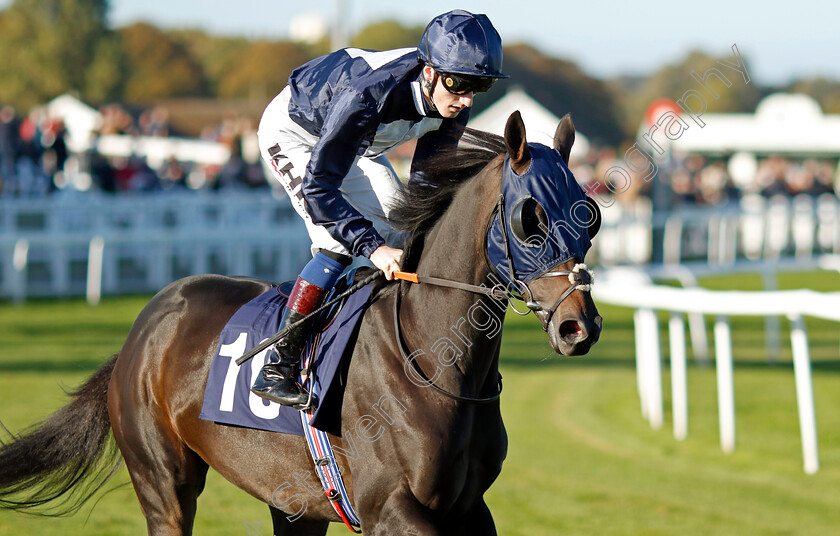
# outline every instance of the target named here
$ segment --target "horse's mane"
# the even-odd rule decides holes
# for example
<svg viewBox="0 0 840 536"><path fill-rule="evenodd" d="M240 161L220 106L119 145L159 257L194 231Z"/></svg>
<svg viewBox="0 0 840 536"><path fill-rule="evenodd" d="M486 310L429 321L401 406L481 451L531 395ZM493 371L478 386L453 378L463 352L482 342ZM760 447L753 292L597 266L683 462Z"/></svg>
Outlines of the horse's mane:
<svg viewBox="0 0 840 536"><path fill-rule="evenodd" d="M467 181L475 176L495 158L506 150L504 138L495 134L467 128L464 132L457 148L441 151L435 156L425 161L423 167L426 183L409 183L399 196L390 214L391 225L408 234L402 263L402 270L415 271L422 251L425 235L448 209L456 193Z"/></svg>

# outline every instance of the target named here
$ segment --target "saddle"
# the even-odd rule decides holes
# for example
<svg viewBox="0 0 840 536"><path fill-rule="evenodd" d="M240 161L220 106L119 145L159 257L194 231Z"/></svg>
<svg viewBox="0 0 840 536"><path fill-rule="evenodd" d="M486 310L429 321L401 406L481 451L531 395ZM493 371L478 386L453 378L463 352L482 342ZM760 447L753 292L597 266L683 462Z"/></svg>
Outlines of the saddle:
<svg viewBox="0 0 840 536"><path fill-rule="evenodd" d="M241 366L236 365L235 360L249 349L277 332L292 282L276 285L242 306L230 319L220 334L218 347L209 371L200 419L223 424L305 436L298 410L261 399L250 392L250 387L266 360L269 350L263 351ZM349 363L361 319L375 285L368 285L313 318L314 325L307 345L303 373L308 373L307 386L316 397L310 425L325 432L340 433L340 411ZM336 296L371 272L366 267L348 272L340 281L326 299Z"/></svg>

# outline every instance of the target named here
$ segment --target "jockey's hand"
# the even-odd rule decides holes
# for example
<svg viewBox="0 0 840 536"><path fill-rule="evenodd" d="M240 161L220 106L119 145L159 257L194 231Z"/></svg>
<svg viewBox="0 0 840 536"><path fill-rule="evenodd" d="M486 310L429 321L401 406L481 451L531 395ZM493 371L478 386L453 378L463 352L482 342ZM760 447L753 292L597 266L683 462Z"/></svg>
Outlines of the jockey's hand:
<svg viewBox="0 0 840 536"><path fill-rule="evenodd" d="M403 252L403 250L390 247L386 245L382 245L375 250L370 256L370 261L378 268L383 271L387 280L393 280L393 272L399 270L399 265Z"/></svg>

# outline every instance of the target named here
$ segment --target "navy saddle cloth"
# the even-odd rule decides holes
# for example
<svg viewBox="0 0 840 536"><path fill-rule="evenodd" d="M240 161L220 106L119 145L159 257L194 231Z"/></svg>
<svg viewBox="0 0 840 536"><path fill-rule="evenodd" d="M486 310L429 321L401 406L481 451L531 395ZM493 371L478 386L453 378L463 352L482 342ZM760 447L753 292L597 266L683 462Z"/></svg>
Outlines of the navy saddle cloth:
<svg viewBox="0 0 840 536"><path fill-rule="evenodd" d="M250 388L268 356L269 350L265 350L239 367L234 361L247 351L277 332L291 283L278 287L273 287L244 305L233 315L221 333L217 351L210 368L200 418L218 423L298 435L304 435L299 412L295 409L264 400L250 392ZM343 377L347 371L359 324L372 291L372 285L368 285L344 300L337 311L315 320L313 335L320 331L320 341L316 348L314 367L316 377L318 405L311 424L320 430L331 431L338 429L343 391ZM352 282L353 275L351 271L334 290L334 296Z"/></svg>

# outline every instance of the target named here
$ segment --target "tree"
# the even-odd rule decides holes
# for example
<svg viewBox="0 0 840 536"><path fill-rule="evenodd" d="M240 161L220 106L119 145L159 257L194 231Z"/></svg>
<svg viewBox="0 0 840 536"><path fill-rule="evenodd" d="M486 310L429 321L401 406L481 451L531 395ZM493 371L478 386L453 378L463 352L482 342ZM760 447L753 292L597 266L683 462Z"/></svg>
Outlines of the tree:
<svg viewBox="0 0 840 536"><path fill-rule="evenodd" d="M252 44L249 48L229 71L225 73L219 82L218 95L224 98L247 98L267 100L279 93L286 84L289 76L294 69L312 58L303 48L294 43L282 41L259 41Z"/></svg>
<svg viewBox="0 0 840 536"><path fill-rule="evenodd" d="M92 60L87 69L81 96L87 101L93 103L100 103L121 99L124 86L124 78L126 70L125 58L120 38L115 32L109 31L97 42Z"/></svg>
<svg viewBox="0 0 840 536"><path fill-rule="evenodd" d="M649 104L657 99L666 98L677 100L688 90L700 88L699 82L692 77L691 73L695 72L701 77L709 68L717 67L732 84L728 89L714 77L710 78L710 83L719 96L718 100L709 98L708 112L715 113L738 112L752 112L762 95L761 90L752 79L749 84L745 84L741 75L735 71L720 66L715 60L722 59L732 61L731 53L715 58L698 51L692 51L681 61L672 65L667 65L649 77L636 88L627 87L617 83L613 86L616 93L616 98L621 102L624 114L624 124L628 133L635 133Z"/></svg>
<svg viewBox="0 0 840 536"><path fill-rule="evenodd" d="M407 47L416 47L426 26L419 26L407 27L394 20L387 20L369 25L360 31L352 40L351 44L355 47L374 50L388 50Z"/></svg>
<svg viewBox="0 0 840 536"><path fill-rule="evenodd" d="M22 109L44 102L62 93L73 90L80 92L82 98L112 96L118 87L121 64L113 35L107 28L108 0L15 0L0 20L0 92L0 100L11 103Z"/></svg>
<svg viewBox="0 0 840 536"><path fill-rule="evenodd" d="M624 138L617 104L604 83L585 74L572 62L547 56L525 43L505 47L503 70L511 78L496 83L486 96L480 96L475 101L474 116L503 96L511 85L521 86L527 93L556 115L561 117L570 111L577 129L595 141L610 144L618 144Z"/></svg>
<svg viewBox="0 0 840 536"><path fill-rule="evenodd" d="M201 67L182 44L175 41L159 29L147 23L137 23L118 30L125 56L127 70L123 95L127 102L141 103L163 98L197 96L207 95L207 85Z"/></svg>
<svg viewBox="0 0 840 536"><path fill-rule="evenodd" d="M229 73L246 57L253 43L244 37L231 37L210 35L200 30L189 29L185 30L171 30L167 32L168 37L173 41L184 47L200 66L204 74L207 84L207 89L211 95L218 96L220 86Z"/></svg>
<svg viewBox="0 0 840 536"><path fill-rule="evenodd" d="M840 114L840 81L825 79L827 78L818 78L804 79L795 82L783 90L793 93L803 93L811 96L817 100L821 107L824 114Z"/></svg>

